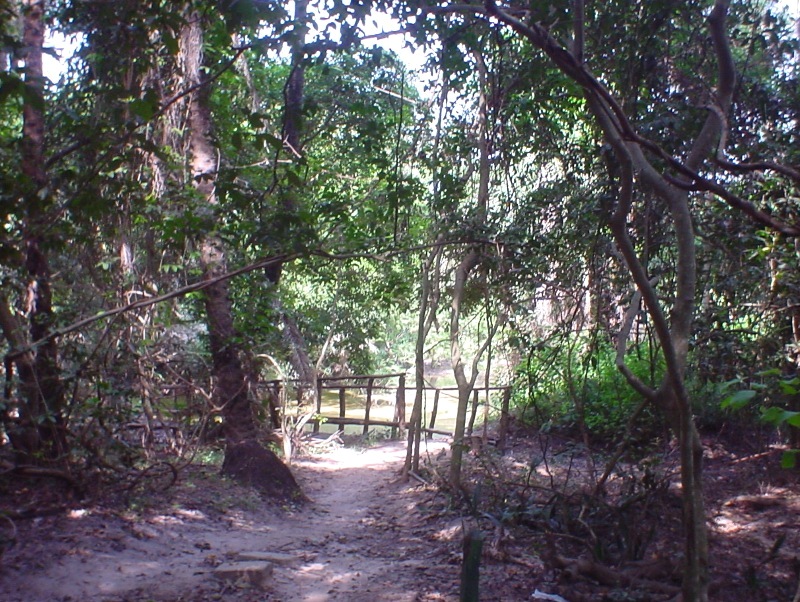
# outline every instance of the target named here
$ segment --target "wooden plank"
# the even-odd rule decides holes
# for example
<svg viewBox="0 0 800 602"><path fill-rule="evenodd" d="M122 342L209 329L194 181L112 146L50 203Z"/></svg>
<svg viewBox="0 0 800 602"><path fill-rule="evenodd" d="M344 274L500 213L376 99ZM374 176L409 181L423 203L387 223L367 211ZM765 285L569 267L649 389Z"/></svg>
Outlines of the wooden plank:
<svg viewBox="0 0 800 602"><path fill-rule="evenodd" d="M365 411L365 423L363 429L363 435L368 435L369 423L370 412L372 401L372 393L374 382L374 378L369 378L367 386L367 393Z"/></svg>
<svg viewBox="0 0 800 602"><path fill-rule="evenodd" d="M452 431L445 431L445 430L423 427L421 431L431 434L437 434L445 436L449 436L452 437L453 435Z"/></svg>
<svg viewBox="0 0 800 602"><path fill-rule="evenodd" d="M351 385L343 385L339 384L339 385L324 386L324 385L319 388L322 390L338 390L342 388L360 390L365 388L365 385L361 384ZM372 390L378 390L393 391L397 390L397 387L389 386L374 385Z"/></svg>
<svg viewBox="0 0 800 602"><path fill-rule="evenodd" d="M407 373L394 373L390 374L362 375L357 375L333 377L322 377L321 380L327 382L334 382L344 380L360 380L377 379L401 377L405 377Z"/></svg>
<svg viewBox="0 0 800 602"><path fill-rule="evenodd" d="M321 418L327 423L338 425L355 425L359 426L363 425L392 427L396 428L400 425L395 421L391 421L372 419L368 421L360 418L343 417L331 417L325 416Z"/></svg>

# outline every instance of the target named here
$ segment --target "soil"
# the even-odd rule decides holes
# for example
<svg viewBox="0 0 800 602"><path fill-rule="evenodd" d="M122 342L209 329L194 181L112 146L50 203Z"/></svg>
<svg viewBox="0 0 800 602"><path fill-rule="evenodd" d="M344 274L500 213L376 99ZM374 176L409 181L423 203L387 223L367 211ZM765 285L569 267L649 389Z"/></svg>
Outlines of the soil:
<svg viewBox="0 0 800 602"><path fill-rule="evenodd" d="M336 447L295 460L292 470L309 501L279 505L219 475L218 465L184 467L177 482L163 491L155 478L125 497L125 505L109 501L73 506L57 514L16 521L16 543L5 551L0 569L0 598L8 602L235 601L371 602L376 601L458 601L463 532L478 526L486 533L481 571L481 601L504 601L557 598L532 598L535 592L559 595L569 602L670 600L675 594L644 587L648 584L678 585L679 514L672 452L661 466L664 485L637 516L641 524L628 525L633 532L655 526L646 552L638 563L622 564L614 554L605 559L619 576L631 566L642 566L641 580L624 586L599 583L597 577L580 572L578 565L557 567L557 558L590 558L587 547L565 535L546 538L534 518L501 520L480 508L493 502L491 477L498 481L516 465L529 469L542 445L520 437L502 458L494 451L469 456L470 468L482 481L482 490L470 482L472 517L468 503L418 479L399 479L406 448L402 442L388 442L370 447ZM708 508L712 562L712 599L727 602L791 601L797 590L800 548L800 490L796 473L779 469L780 450L734 450L716 441L707 441ZM247 551L278 552L288 555L262 588L214 578L213 569ZM552 456L546 470L566 469L579 492L579 476L588 466L569 442L553 440L546 443ZM425 479L433 482L446 465L446 443L429 443ZM582 517L600 541L605 535L585 509ZM543 519L556 531L565 514L550 513ZM0 512L8 510L7 499L0 498ZM660 564L663 572L645 572ZM562 495L564 503L579 496Z"/></svg>

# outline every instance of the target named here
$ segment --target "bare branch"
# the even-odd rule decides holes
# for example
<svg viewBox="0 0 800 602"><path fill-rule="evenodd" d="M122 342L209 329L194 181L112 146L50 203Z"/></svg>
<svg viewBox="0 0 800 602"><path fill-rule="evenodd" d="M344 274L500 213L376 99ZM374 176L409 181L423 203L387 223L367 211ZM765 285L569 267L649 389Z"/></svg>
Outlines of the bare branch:
<svg viewBox="0 0 800 602"><path fill-rule="evenodd" d="M761 161L742 163L738 163L727 160L722 155L718 155L715 161L717 165L731 172L744 173L759 171L773 171L789 178L800 184L800 171L787 166L770 161Z"/></svg>
<svg viewBox="0 0 800 602"><path fill-rule="evenodd" d="M624 317L623 324L617 338L615 363L618 369L623 375L630 385L636 391L649 401L655 401L657 397L657 392L642 381L632 372L625 362L625 356L627 349L627 344L633 324L639 312L642 298L641 291L637 288L632 296L631 303ZM658 279L657 277L650 280L651 286L655 286Z"/></svg>

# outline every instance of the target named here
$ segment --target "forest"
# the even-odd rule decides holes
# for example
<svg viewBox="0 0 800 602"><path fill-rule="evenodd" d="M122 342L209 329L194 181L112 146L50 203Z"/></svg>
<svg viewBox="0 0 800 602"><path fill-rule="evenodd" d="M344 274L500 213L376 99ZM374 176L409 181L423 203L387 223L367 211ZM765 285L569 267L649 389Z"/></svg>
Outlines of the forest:
<svg viewBox="0 0 800 602"><path fill-rule="evenodd" d="M321 600L800 601L800 84L800 7L795 0L504 1L270 0L0 0L0 356L0 588L17 600ZM124 550L144 556L107 570L121 580L113 588L100 559ZM204 580L207 573L250 563L263 572ZM262 555L231 563L231 546L257 547Z"/></svg>

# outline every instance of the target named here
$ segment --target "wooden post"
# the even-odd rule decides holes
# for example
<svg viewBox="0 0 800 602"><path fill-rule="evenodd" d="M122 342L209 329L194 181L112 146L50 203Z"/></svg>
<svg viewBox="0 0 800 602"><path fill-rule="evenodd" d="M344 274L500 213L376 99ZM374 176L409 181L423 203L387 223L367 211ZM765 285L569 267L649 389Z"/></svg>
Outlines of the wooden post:
<svg viewBox="0 0 800 602"><path fill-rule="evenodd" d="M342 386L339 390L339 418L345 418L346 414L346 387ZM344 433L344 426L345 425L341 424L338 429L340 433Z"/></svg>
<svg viewBox="0 0 800 602"><path fill-rule="evenodd" d="M473 391L472 409L468 426L466 433L467 436L471 436L473 432L474 424L476 417L477 410L479 399L479 393L477 389Z"/></svg>
<svg viewBox="0 0 800 602"><path fill-rule="evenodd" d="M511 387L509 386L504 388L501 409L501 413L498 438L498 448L502 451L506 449L509 423L509 410L511 394Z"/></svg>
<svg viewBox="0 0 800 602"><path fill-rule="evenodd" d="M440 395L441 391L437 388L435 389L434 398L432 412L431 417L428 428L432 429L434 428L437 415ZM427 437L431 439L434 433L428 432Z"/></svg>
<svg viewBox="0 0 800 602"><path fill-rule="evenodd" d="M398 379L398 384L395 407L394 420L398 423L398 427L401 432L406 428L405 421L405 374L401 374ZM392 428L392 438L397 437L396 429Z"/></svg>
<svg viewBox="0 0 800 602"><path fill-rule="evenodd" d="M323 381L322 377L318 377L316 387L317 385L316 406L316 412L317 418L321 414L322 398L322 385ZM319 417L314 422L313 432L318 433L320 429L320 422Z"/></svg>
<svg viewBox="0 0 800 602"><path fill-rule="evenodd" d="M472 529L465 535L463 545L463 556L461 578L460 602L479 602L479 572L482 549L484 538L483 533L477 529Z"/></svg>
<svg viewBox="0 0 800 602"><path fill-rule="evenodd" d="M368 380L366 401L365 414L365 421L362 434L366 436L368 434L369 426L369 422L370 412L372 400L372 392L375 379L371 377Z"/></svg>

